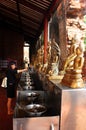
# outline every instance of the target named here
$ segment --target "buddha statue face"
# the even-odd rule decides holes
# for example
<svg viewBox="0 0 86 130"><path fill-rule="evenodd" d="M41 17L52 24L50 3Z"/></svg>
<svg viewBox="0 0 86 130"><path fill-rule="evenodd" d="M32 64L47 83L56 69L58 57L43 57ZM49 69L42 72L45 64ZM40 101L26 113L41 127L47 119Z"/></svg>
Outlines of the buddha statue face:
<svg viewBox="0 0 86 130"><path fill-rule="evenodd" d="M81 51L80 47L77 47L76 49L76 53L77 55L81 55L82 53L82 49Z"/></svg>

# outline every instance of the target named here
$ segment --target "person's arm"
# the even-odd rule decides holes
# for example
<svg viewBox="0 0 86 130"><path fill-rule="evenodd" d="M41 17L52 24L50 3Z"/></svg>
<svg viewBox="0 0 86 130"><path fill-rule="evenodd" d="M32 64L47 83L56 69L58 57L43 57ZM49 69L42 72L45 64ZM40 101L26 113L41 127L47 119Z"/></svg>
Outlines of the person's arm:
<svg viewBox="0 0 86 130"><path fill-rule="evenodd" d="M20 69L22 70L17 70L17 73L21 73L27 71L29 69Z"/></svg>

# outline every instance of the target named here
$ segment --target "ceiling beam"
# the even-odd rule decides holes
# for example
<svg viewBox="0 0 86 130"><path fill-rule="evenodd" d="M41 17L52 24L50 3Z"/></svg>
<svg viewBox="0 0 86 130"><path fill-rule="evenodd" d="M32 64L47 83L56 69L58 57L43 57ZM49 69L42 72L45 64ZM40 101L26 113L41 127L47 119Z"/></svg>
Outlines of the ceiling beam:
<svg viewBox="0 0 86 130"><path fill-rule="evenodd" d="M19 22L18 16L14 15L13 13L9 14L10 13L8 11L4 12L4 10L3 12L0 8L0 19L2 19L7 20L5 19L9 20L8 19L12 21L12 19L17 22ZM39 25L33 22L28 19L25 19L23 16L22 18L22 24L24 24L28 26L29 28L30 26L35 30L37 30L39 27ZM8 13L5 13L7 12L8 12Z"/></svg>
<svg viewBox="0 0 86 130"><path fill-rule="evenodd" d="M12 9L5 6L0 3L0 8L10 12L16 15L18 15L18 12L17 11ZM23 17L30 20L31 21L39 25L40 23L41 22L37 20L28 16L26 16L26 15L21 13L21 17Z"/></svg>
<svg viewBox="0 0 86 130"><path fill-rule="evenodd" d="M45 10L41 9L41 7L37 7L36 5L29 3L29 0L28 2L24 0L19 0L19 3L23 5L36 11L40 13L45 14ZM17 0L12 0L15 1Z"/></svg>
<svg viewBox="0 0 86 130"><path fill-rule="evenodd" d="M0 27L3 28L4 28L4 27L9 29L13 31L16 31L21 34L28 37L28 39L34 40L35 42L35 37L31 34L27 32L22 33L20 29L18 28L14 28L16 27L12 25L11 27L10 24L5 22L6 23L3 22L2 24L0 21Z"/></svg>
<svg viewBox="0 0 86 130"><path fill-rule="evenodd" d="M30 27L24 24L23 25L23 32L22 31L20 27L20 26L19 22L16 21L10 18L1 16L1 13L0 16L0 23L3 23L3 26L5 23L5 25L9 24L8 25L13 27L20 31L20 32L24 33L24 32L28 32L28 36L29 34L33 34L33 36L35 36L37 31L38 30L36 30L30 26Z"/></svg>
<svg viewBox="0 0 86 130"><path fill-rule="evenodd" d="M16 3L17 8L17 12L19 20L21 30L23 33L22 22L21 15L19 3L19 0L17 0Z"/></svg>
<svg viewBox="0 0 86 130"><path fill-rule="evenodd" d="M28 0L28 2L25 0L12 0L19 3L16 4L19 4L17 6L19 6L19 5L20 4L26 7L34 10L35 11L39 12L39 13L44 15L43 21L41 23L39 18L39 20L38 20L34 18L31 18L31 17L24 14L20 12L20 11L19 7L17 7L17 11L16 9L12 9L0 3L0 8L1 8L5 10L7 10L3 12L9 11L9 15L11 11L12 12L11 15L12 13L15 14L17 16L18 15L21 23L22 18L25 18L31 20L33 22L39 24L37 25L41 24L41 26L40 26L38 31L37 32L36 37L38 38L43 29L44 25L44 21L47 16L49 19L52 13L56 8L61 0L54 0L52 1L50 6L48 10L46 11L45 12L46 8L44 9L41 8L41 6L39 7L35 5L34 4L29 2ZM6 18L6 15L5 16Z"/></svg>

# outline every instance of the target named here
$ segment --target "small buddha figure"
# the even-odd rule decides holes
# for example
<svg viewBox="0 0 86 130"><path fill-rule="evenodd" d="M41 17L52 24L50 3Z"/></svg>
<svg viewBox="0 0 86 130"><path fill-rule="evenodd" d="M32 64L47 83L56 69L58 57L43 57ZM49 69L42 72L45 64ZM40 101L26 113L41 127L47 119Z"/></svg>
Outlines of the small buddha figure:
<svg viewBox="0 0 86 130"><path fill-rule="evenodd" d="M49 65L51 58L51 42L48 42L47 53L47 62Z"/></svg>
<svg viewBox="0 0 86 130"><path fill-rule="evenodd" d="M47 63L45 64L43 64L41 71L45 74L46 74L48 65Z"/></svg>
<svg viewBox="0 0 86 130"><path fill-rule="evenodd" d="M37 50L36 60L38 67L39 65L39 67L40 72L43 65L43 57L44 53L43 46L41 48Z"/></svg>
<svg viewBox="0 0 86 130"><path fill-rule="evenodd" d="M76 39L76 35L73 39L72 37L72 44L70 50L70 54L66 60L66 62L65 62L63 71L65 72L65 71L69 66L70 61L71 62L71 64L74 59L75 59L76 55L76 49L78 45L77 46Z"/></svg>
<svg viewBox="0 0 86 130"><path fill-rule="evenodd" d="M82 49L79 47L77 47L76 50L76 55L77 55L74 60L74 68L73 66L74 70L78 71L76 70L82 70L83 65L84 63L84 59Z"/></svg>

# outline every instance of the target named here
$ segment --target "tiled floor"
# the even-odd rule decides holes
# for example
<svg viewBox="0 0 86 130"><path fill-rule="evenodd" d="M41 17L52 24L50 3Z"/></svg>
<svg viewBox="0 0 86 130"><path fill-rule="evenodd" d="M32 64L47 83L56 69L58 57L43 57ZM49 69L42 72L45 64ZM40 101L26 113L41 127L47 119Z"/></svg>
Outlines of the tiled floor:
<svg viewBox="0 0 86 130"><path fill-rule="evenodd" d="M12 119L13 117L12 116L8 116L7 113L7 100L6 93L6 89L5 89L1 87L0 88L0 130L12 130L13 128L12 129L13 126L12 121L13 123Z"/></svg>

